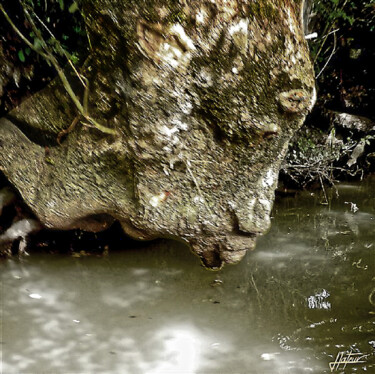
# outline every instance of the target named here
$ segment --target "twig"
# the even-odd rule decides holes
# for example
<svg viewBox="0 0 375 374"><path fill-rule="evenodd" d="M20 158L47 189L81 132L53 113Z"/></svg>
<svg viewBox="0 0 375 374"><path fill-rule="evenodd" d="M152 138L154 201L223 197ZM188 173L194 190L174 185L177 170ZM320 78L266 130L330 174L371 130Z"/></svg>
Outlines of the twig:
<svg viewBox="0 0 375 374"><path fill-rule="evenodd" d="M316 79L320 78L319 77L325 69L333 56L336 51L336 47L337 41L336 32L333 33L334 37L334 44L333 49L331 53L331 54L323 67L319 73L317 74Z"/></svg>
<svg viewBox="0 0 375 374"><path fill-rule="evenodd" d="M333 22L328 28L328 24L323 32L323 33L325 36L325 37L314 59L314 65L316 64L318 57L322 50L327 40L327 39L331 32L335 24L335 22ZM340 10L342 10L345 6L348 1L349 0L345 0L345 1L341 7ZM337 3L333 11L337 11L338 5L338 3Z"/></svg>
<svg viewBox="0 0 375 374"><path fill-rule="evenodd" d="M254 279L253 274L251 274L251 281L255 290L257 294L257 297L260 308L262 307L261 298L261 296Z"/></svg>
<svg viewBox="0 0 375 374"><path fill-rule="evenodd" d="M71 124L68 128L61 131L59 133L57 137L57 142L60 146L61 144L61 139L63 136L68 134L73 131L73 130L78 123L80 118L80 115L79 115L75 117Z"/></svg>
<svg viewBox="0 0 375 374"><path fill-rule="evenodd" d="M321 176L320 174L319 177L319 178L323 192L326 202L325 203L321 203L321 204L326 205L328 205L328 200L324 186Z"/></svg>
<svg viewBox="0 0 375 374"><path fill-rule="evenodd" d="M61 44L44 22L42 21L38 15L34 12L34 15L37 19L50 35L58 45L60 52L62 52L65 57L84 87L86 88L86 85L83 79L87 80L85 77L81 76L81 75L77 70L74 65L65 49L61 46Z"/></svg>

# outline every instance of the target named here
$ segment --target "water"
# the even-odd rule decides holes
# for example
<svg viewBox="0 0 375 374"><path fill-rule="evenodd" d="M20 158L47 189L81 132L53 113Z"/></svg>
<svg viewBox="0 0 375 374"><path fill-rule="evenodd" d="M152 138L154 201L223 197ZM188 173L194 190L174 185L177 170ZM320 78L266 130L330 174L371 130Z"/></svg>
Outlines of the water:
<svg viewBox="0 0 375 374"><path fill-rule="evenodd" d="M0 263L1 279L1 350L2 374L33 374L150 373L243 374L330 373L329 363L341 352L363 353L362 363L333 368L336 373L375 372L375 178L360 184L342 184L339 188L340 197L331 201L330 205L321 205L321 196L307 192L292 198L282 198L275 205L272 230L258 242L257 249L236 266L228 266L219 272L206 271L184 245L167 241L148 244L142 249L130 248L101 258L92 256L76 258L60 255L34 254L21 260L10 260Z"/></svg>

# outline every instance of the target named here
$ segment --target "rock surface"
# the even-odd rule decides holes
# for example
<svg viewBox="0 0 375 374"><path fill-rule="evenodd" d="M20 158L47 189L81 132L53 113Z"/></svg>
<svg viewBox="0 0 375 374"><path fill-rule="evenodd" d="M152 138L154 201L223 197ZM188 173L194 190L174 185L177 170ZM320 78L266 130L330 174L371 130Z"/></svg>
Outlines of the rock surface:
<svg viewBox="0 0 375 374"><path fill-rule="evenodd" d="M163 237L178 239L188 243L208 267L219 268L225 263L237 263L254 244L256 236L265 232L268 228L279 168L290 139L303 122L315 99L313 72L302 29L302 1L266 0L261 3L241 0L180 2L162 1L83 0L82 7L93 47L92 54L85 64L84 72L90 83L89 107L91 116L104 125L115 130L117 135L106 135L81 121L57 144L59 132L69 127L77 115L75 107L58 81L24 102L0 121L0 168L44 226L61 229L79 228L95 231L102 230L118 219L128 235L141 240ZM82 89L71 78L77 92Z"/></svg>
<svg viewBox="0 0 375 374"><path fill-rule="evenodd" d="M358 138L360 135L369 134L375 131L375 122L368 118L363 116L355 115L349 113L345 113L329 110L324 110L323 114L332 124L334 126L338 129L349 131L353 132Z"/></svg>

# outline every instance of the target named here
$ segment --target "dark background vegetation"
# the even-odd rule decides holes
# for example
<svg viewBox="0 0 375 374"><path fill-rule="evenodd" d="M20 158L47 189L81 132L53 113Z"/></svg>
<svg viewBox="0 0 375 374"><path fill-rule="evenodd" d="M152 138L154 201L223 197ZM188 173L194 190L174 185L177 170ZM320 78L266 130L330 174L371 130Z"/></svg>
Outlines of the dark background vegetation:
<svg viewBox="0 0 375 374"><path fill-rule="evenodd" d="M315 62L315 70L318 77L317 82L319 90L318 103L323 104L329 109L340 110L369 117L375 120L375 112L373 106L375 102L375 89L374 85L375 79L375 50L374 46L375 34L375 0L362 1L330 0L317 0L313 9L314 14L312 19L311 26L319 34L318 38L310 42L312 58Z"/></svg>
<svg viewBox="0 0 375 374"><path fill-rule="evenodd" d="M66 59L54 45L58 40L69 55L72 61L76 64L82 63L88 51L88 42L84 23L75 1L71 0L1 0L0 2L14 23L28 40L37 48L41 48L41 42L37 35L33 32L30 24L27 20L22 7L29 6L34 15L34 20L43 36L51 48L56 51L56 56L63 67L66 63ZM56 70L39 55L28 47L14 31L1 12L0 15L0 81L0 114L0 118L26 98L42 88L52 79L56 76ZM38 20L36 16L40 18L55 38L54 39Z"/></svg>
<svg viewBox="0 0 375 374"><path fill-rule="evenodd" d="M300 188L317 186L321 187L323 183L333 185L336 181L363 177L369 173L375 171L375 84L375 0L314 0L307 32L319 34L317 38L309 40L311 55L315 68L318 97L315 107L300 131L296 134L280 175L281 182L284 187ZM356 115L346 118L358 120L349 126L337 120L340 114ZM350 161L352 157L357 157L354 164Z"/></svg>

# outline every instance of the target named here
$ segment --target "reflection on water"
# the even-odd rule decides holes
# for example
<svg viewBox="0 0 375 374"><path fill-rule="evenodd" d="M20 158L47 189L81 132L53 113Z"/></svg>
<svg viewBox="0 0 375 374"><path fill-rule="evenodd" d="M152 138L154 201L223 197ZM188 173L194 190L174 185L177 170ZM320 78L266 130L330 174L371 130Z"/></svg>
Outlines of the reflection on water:
<svg viewBox="0 0 375 374"><path fill-rule="evenodd" d="M1 335L2 373L62 374L121 373L198 373L233 373L268 374L330 373L329 365L342 350L368 354L363 363L347 365L345 371L341 368L337 372L375 372L375 187L375 179L370 179L361 185L347 184L339 188L340 197L327 206L319 205L319 197L306 193L295 198L283 198L275 206L272 230L259 241L256 251L248 254L241 264L225 268L219 272L210 272L201 267L199 261L180 244L166 241L147 245L144 249L131 249L102 258L90 257L81 258L35 254L20 261L12 260L1 263ZM358 211L353 210L350 202L357 205Z"/></svg>

